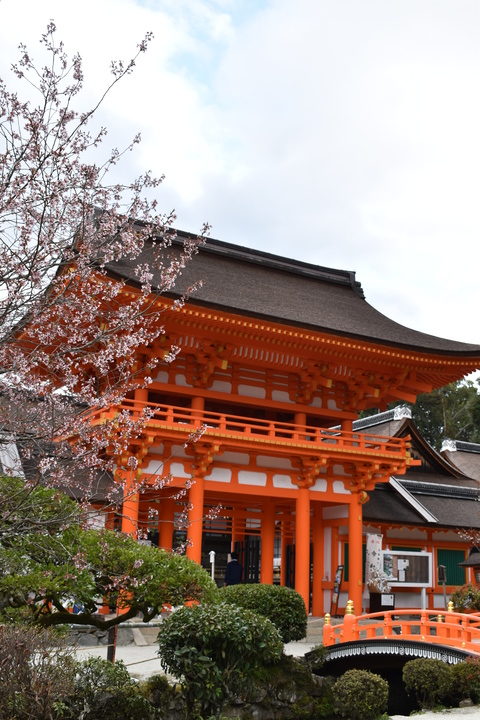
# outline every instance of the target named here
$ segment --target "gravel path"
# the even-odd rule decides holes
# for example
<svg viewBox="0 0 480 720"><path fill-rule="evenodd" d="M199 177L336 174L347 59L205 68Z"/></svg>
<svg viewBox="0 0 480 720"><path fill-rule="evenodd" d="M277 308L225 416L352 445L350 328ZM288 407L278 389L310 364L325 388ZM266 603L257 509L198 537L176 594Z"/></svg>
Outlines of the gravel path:
<svg viewBox="0 0 480 720"><path fill-rule="evenodd" d="M480 706L470 706L470 707L446 709L438 712L428 711L417 713L411 717L421 720L441 720L445 718L449 720L480 720ZM391 716L391 720L405 720L406 715L396 715Z"/></svg>

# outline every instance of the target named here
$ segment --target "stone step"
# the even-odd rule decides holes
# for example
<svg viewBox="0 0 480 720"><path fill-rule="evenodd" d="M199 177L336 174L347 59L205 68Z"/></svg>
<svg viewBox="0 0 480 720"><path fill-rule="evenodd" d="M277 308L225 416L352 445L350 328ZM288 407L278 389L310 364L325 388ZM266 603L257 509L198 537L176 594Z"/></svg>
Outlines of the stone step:
<svg viewBox="0 0 480 720"><path fill-rule="evenodd" d="M135 645L156 645L157 641L157 637L159 629L158 627L145 627L143 628L135 628L134 633ZM140 639L137 642L137 636Z"/></svg>

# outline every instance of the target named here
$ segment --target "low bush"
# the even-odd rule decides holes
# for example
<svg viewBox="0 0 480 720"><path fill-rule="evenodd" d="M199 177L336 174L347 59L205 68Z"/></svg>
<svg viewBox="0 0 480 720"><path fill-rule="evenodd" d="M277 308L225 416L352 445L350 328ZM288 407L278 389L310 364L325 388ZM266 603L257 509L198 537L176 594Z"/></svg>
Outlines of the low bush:
<svg viewBox="0 0 480 720"><path fill-rule="evenodd" d="M461 662L456 665L451 666L451 671L453 678L453 685L454 691L459 700L464 699L471 699L474 704L480 703L480 657L469 657L465 662Z"/></svg>
<svg viewBox="0 0 480 720"><path fill-rule="evenodd" d="M262 584L239 584L222 588L220 592L222 599L226 602L255 612L269 619L278 629L284 643L304 638L306 634L307 615L303 599L294 589L281 586Z"/></svg>
<svg viewBox="0 0 480 720"><path fill-rule="evenodd" d="M408 694L413 695L422 709L432 709L447 702L453 691L453 676L451 668L448 664L436 659L430 659L418 658L407 662L404 666L402 676Z"/></svg>
<svg viewBox="0 0 480 720"><path fill-rule="evenodd" d="M325 647L322 645L318 645L311 650L306 653L304 657L305 661L308 665L312 673L318 673L322 668L325 662L327 652Z"/></svg>
<svg viewBox="0 0 480 720"><path fill-rule="evenodd" d="M92 657L77 666L74 689L68 704L70 713L63 716L74 719L81 718L85 720L132 720L152 720L155 716L155 711L148 699L143 696L137 684L130 676L124 664L120 661L113 663L98 657Z"/></svg>
<svg viewBox="0 0 480 720"><path fill-rule="evenodd" d="M455 611L460 612L467 610L472 610L480 613L480 589L474 585L468 584L463 586L454 592L451 597L451 601L453 602Z"/></svg>
<svg viewBox="0 0 480 720"><path fill-rule="evenodd" d="M365 670L352 669L343 674L336 682L333 687L333 695L335 712L342 717L346 717L352 720L374 720L383 714L387 710L388 696L388 683L378 675Z"/></svg>
<svg viewBox="0 0 480 720"><path fill-rule="evenodd" d="M258 666L274 663L280 659L282 651L282 642L278 631L270 621L244 609L224 603L214 605L183 607L174 613L161 624L159 635L159 650L162 666L182 682L189 720L218 714L227 699L237 694Z"/></svg>
<svg viewBox="0 0 480 720"><path fill-rule="evenodd" d="M7 626L0 627L0 720L41 720L62 717L63 700L73 691L75 664L71 650L64 640L50 630L24 626Z"/></svg>

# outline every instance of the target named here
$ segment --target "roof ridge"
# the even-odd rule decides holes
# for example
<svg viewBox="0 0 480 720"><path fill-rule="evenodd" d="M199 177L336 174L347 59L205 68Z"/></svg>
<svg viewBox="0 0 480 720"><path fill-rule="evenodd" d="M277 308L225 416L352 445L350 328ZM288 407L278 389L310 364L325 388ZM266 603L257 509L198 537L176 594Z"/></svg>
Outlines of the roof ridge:
<svg viewBox="0 0 480 720"><path fill-rule="evenodd" d="M428 495L433 495L439 497L463 497L465 499L473 499L480 500L480 488L476 487L457 486L453 485L435 483L421 482L404 478L395 477L403 486L407 485L410 490L415 492Z"/></svg>
<svg viewBox="0 0 480 720"><path fill-rule="evenodd" d="M462 451L467 452L476 453L480 454L480 443L476 443L446 438L442 441L441 452L446 451Z"/></svg>
<svg viewBox="0 0 480 720"><path fill-rule="evenodd" d="M258 249L235 244L209 237L206 243L198 250L202 253L214 254L280 270L319 280L350 287L356 294L365 300L365 295L361 283L357 280L355 271L345 270L323 266L266 252ZM178 230L176 235L190 237L190 233Z"/></svg>
<svg viewBox="0 0 480 720"><path fill-rule="evenodd" d="M411 408L406 405L397 405L393 409L382 412L363 418L353 421L353 430L359 430L393 420L410 419L412 418Z"/></svg>

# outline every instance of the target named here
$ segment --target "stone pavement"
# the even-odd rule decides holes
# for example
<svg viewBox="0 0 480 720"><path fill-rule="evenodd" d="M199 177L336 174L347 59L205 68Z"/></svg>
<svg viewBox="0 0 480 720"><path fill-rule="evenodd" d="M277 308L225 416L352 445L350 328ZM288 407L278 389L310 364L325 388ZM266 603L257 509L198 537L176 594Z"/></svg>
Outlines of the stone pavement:
<svg viewBox="0 0 480 720"><path fill-rule="evenodd" d="M116 659L124 662L132 676L138 679L145 679L155 674L163 673L157 653L157 646L155 641L158 631L158 627L145 626L141 627L130 627L135 623L125 623L120 632L130 644L123 644L120 636L116 651ZM296 657L300 657L317 645L321 644L321 629L323 625L323 619L309 618L308 622L307 637L302 641L287 643L285 647L285 653ZM93 646L78 646L76 651L77 659L82 660L92 656L102 657L106 659L107 651L106 645L97 645Z"/></svg>
<svg viewBox="0 0 480 720"><path fill-rule="evenodd" d="M132 676L137 679L145 679L155 674L163 673L158 655L156 655L157 649L156 644L139 646L135 645L122 646L118 646L116 650L116 659L124 662ZM285 653L291 655L298 657L303 655L318 644L304 641L289 643L285 645ZM105 646L97 646L95 647L81 647L76 650L76 655L79 660L83 660L93 656L101 657L106 659L107 650Z"/></svg>

